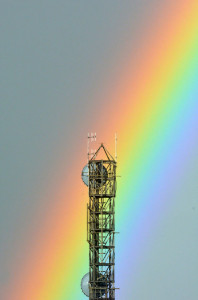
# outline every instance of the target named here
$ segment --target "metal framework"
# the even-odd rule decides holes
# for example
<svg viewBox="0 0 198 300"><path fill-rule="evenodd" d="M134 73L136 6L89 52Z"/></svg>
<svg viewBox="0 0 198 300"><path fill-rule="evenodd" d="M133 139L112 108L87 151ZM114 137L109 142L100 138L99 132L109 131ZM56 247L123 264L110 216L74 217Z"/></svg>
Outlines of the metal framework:
<svg viewBox="0 0 198 300"><path fill-rule="evenodd" d="M115 206L116 184L116 162L104 146L102 143L93 157L88 161L89 177L89 203L87 206L87 240L89 244L89 300L106 299L115 300L115 275L114 271L115 261ZM97 159L98 155L103 150L104 159Z"/></svg>

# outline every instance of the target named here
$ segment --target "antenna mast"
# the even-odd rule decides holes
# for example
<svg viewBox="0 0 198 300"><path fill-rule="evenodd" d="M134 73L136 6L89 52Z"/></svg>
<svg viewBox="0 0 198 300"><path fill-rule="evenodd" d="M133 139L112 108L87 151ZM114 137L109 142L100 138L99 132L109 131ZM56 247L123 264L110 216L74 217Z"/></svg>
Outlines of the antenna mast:
<svg viewBox="0 0 198 300"><path fill-rule="evenodd" d="M89 162L90 158L90 156L92 156L91 158L93 157L96 151L91 149L91 154L90 151L90 142L95 142L96 140L96 133L92 133L90 134L88 133L87 148L87 162Z"/></svg>
<svg viewBox="0 0 198 300"><path fill-rule="evenodd" d="M117 163L117 133L115 133L115 160Z"/></svg>

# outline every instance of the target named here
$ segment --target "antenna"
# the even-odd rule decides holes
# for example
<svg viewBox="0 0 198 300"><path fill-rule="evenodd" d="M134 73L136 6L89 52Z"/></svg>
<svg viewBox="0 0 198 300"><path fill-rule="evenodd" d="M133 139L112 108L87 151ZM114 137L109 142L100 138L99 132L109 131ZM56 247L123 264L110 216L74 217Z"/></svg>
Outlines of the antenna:
<svg viewBox="0 0 198 300"><path fill-rule="evenodd" d="M115 160L117 163L117 133L115 133Z"/></svg>
<svg viewBox="0 0 198 300"><path fill-rule="evenodd" d="M96 133L92 133L90 134L88 133L87 149L87 161L88 163L91 155L91 159L95 154L96 150L92 150L91 148L91 154L90 151L90 142L96 142Z"/></svg>

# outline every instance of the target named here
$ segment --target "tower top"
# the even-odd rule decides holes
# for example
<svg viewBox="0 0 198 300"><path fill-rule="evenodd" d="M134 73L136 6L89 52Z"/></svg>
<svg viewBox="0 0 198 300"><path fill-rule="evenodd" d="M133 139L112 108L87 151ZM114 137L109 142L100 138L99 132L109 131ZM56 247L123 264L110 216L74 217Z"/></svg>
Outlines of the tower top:
<svg viewBox="0 0 198 300"><path fill-rule="evenodd" d="M99 157L102 157L100 158L106 160L110 161L114 161L115 163L115 160L112 155L111 155L107 149L102 142L101 144L93 156L90 160L90 161L100 159ZM101 156L102 154L103 151L103 156Z"/></svg>

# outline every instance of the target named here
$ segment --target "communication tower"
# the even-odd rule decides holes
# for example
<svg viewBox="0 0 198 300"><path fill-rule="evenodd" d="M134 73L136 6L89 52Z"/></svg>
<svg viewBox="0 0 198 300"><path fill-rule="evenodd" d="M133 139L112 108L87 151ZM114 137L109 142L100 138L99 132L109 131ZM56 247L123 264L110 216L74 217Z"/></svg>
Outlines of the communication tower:
<svg viewBox="0 0 198 300"><path fill-rule="evenodd" d="M84 183L88 186L89 198L89 202L87 205L87 240L89 244L89 272L82 278L81 285L82 290L86 296L88 296L90 300L104 299L109 300L115 300L115 229L115 207L116 185L116 169L117 163L102 142L96 152L89 153L89 139L93 140L93 135L88 136L88 163L84 168L82 172L82 178ZM115 150L115 156L117 159L117 154ZM117 136L115 139L117 145Z"/></svg>

